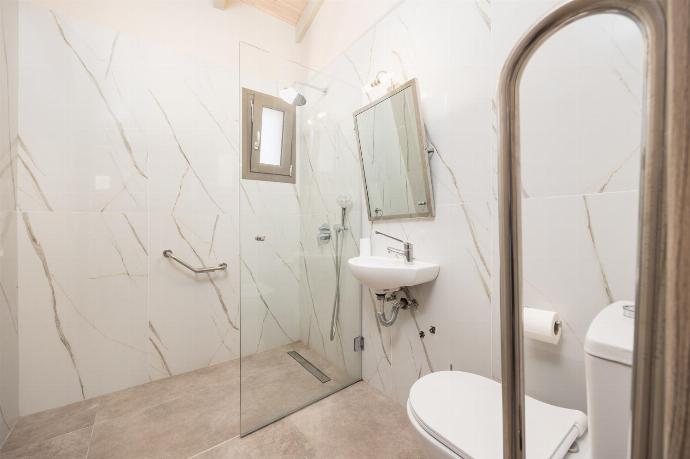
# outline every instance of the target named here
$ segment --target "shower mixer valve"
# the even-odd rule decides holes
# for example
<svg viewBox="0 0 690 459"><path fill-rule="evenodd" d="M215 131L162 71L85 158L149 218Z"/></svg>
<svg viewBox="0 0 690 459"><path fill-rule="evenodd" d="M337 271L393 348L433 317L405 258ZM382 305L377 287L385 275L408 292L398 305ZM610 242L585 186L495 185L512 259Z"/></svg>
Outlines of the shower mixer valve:
<svg viewBox="0 0 690 459"><path fill-rule="evenodd" d="M331 240L332 234L330 226L328 223L323 223L323 224L319 226L318 231L317 239L320 245L321 244L325 244L329 242Z"/></svg>

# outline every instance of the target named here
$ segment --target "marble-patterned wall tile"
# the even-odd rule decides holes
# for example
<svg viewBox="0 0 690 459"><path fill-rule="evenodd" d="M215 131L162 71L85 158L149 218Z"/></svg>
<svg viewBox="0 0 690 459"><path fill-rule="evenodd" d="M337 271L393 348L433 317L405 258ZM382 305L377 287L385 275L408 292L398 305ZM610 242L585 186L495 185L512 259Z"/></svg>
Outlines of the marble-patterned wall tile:
<svg viewBox="0 0 690 459"><path fill-rule="evenodd" d="M389 396L394 393L393 376L392 329L381 326L376 317L376 297L368 288L362 287L361 299L362 303L362 335L365 340L365 350L362 356L362 377L370 384Z"/></svg>
<svg viewBox="0 0 690 459"><path fill-rule="evenodd" d="M189 81L190 76L180 69L183 63L179 63L175 66L167 65L163 75L155 75L155 85L141 102L146 108L151 173L150 190L150 207L152 211L201 211L232 214L237 205L239 157L237 153L238 143L235 138L237 126L227 120L221 121L211 108L216 100L231 100L236 107L238 102L235 95L236 84L229 71L204 69L198 72L212 78L218 75L228 76L226 84L214 86L213 93L204 94L204 79ZM183 75L170 78L169 72Z"/></svg>
<svg viewBox="0 0 690 459"><path fill-rule="evenodd" d="M536 53L526 69L521 85L521 123L523 191L523 250L526 305L559 312L566 325L561 343L555 347L529 340L525 342L526 385L528 393L550 403L586 410L583 343L588 324L604 306L616 300L633 298L637 212L641 118L643 50L641 35L632 22L619 16L603 15L574 23L553 37ZM521 33L558 3L542 0L521 2L498 1L492 4L494 53L496 73ZM500 347L500 326L497 294L492 309L495 318L492 333L494 350ZM492 372L500 379L500 352L494 352ZM498 269L497 240L494 244L494 267Z"/></svg>
<svg viewBox="0 0 690 459"><path fill-rule="evenodd" d="M362 289L362 324L367 346L363 356L363 377L403 404L409 388L414 381L426 373L452 367L490 376L491 372L491 251L491 218L487 201L490 196L489 176L491 136L490 117L491 72L490 25L484 9L472 2L425 2L409 1L396 8L324 71L361 89L357 108L385 93L385 88L368 86L380 70L389 72L398 83L414 78L418 78L422 111L429 139L438 150L431 158L432 177L437 208L437 217L425 220L408 220L370 224L365 213L359 215L363 220L363 234L371 237L374 254L384 255L389 242L373 235L374 228L414 242L416 257L442 264L441 274L435 282L412 290L421 306L414 315L402 310L396 324L389 328L382 327L375 319L375 297L367 288ZM343 132L351 133L353 126L350 118ZM428 330L434 324L439 332L431 334Z"/></svg>
<svg viewBox="0 0 690 459"><path fill-rule="evenodd" d="M633 190L637 188L641 140L644 54L643 37L631 19L615 15L599 15L587 18L570 25L552 37L534 54L523 75L520 87L520 115L523 187L525 195L532 197ZM520 2L500 1L491 6L494 17L494 53L497 59L497 71L521 33L559 2L553 1Z"/></svg>
<svg viewBox="0 0 690 459"><path fill-rule="evenodd" d="M298 133L298 150L301 154L299 168L301 175L298 184L300 203L301 246L300 301L303 316L301 330L301 339L356 381L362 374L362 354L354 351L353 340L362 334L362 323L360 286L347 267L347 260L359 253L359 241L361 233L361 176L352 123L352 114L358 105L361 88L325 72L314 76L308 81L312 86L325 89L325 94L314 89L307 88L305 95L308 101L299 114ZM342 225L342 212L338 202L344 198L350 199L350 204L345 210L345 231L337 232L338 225ZM328 225L331 230L331 240L318 241L319 227ZM339 307L336 316L335 334L331 340L331 329L336 299L336 288L339 293ZM338 268L336 253L341 261ZM335 275L339 268L340 276Z"/></svg>
<svg viewBox="0 0 690 459"><path fill-rule="evenodd" d="M0 5L0 51L1 55L0 60L0 444L1 446L19 415L18 399L19 395L18 308L17 284L18 262L16 241L17 237L16 200L16 144L17 122L17 63L18 43L17 39L18 7L16 0L1 0Z"/></svg>
<svg viewBox="0 0 690 459"><path fill-rule="evenodd" d="M4 441L19 414L18 406L19 380L19 348L17 278L16 211L1 211L0 216L0 445Z"/></svg>
<svg viewBox="0 0 690 459"><path fill-rule="evenodd" d="M295 48L291 41L294 32L288 25L243 5L224 12L202 4L115 4L105 12L92 8L89 2L47 2L32 0L21 5L21 110L17 160L19 205L35 229L40 251L27 235L24 220L20 218L20 295L26 331L20 341L23 378L22 408L23 414L239 357L240 249L240 198L239 163L239 111L240 42L248 41L292 55ZM124 282L122 273L97 273L105 279L93 280L90 270L111 266L109 259L84 271L66 271L67 261L89 261L111 244L115 239L123 249L123 268L138 288L120 286L118 292L101 301L95 282ZM161 255L168 248L194 265L228 263L228 272L194 277ZM264 222L272 219L272 198L259 189L254 205ZM297 269L297 243L288 248L272 239L280 256ZM99 323L118 307L121 315L111 325ZM46 269L65 286L66 293L46 280ZM127 322L131 335L121 336L120 326ZM45 269L37 252L45 252L49 265ZM286 208L294 193L284 201L277 198L275 204ZM53 319L59 315L62 334L57 331ZM57 247L58 234L68 242ZM42 370L56 378L40 377ZM295 223L299 212L291 211Z"/></svg>
<svg viewBox="0 0 690 459"><path fill-rule="evenodd" d="M21 125L18 156L18 187L20 208L29 211L116 211L145 210L147 201L148 157L146 142L138 122L115 80L110 78L108 65L117 35L115 31L87 25L55 12L22 1L20 15L20 105L19 121Z"/></svg>
<svg viewBox="0 0 690 459"><path fill-rule="evenodd" d="M637 208L638 194L633 191L580 196L529 199L523 202L524 302L529 307L557 311L564 323L563 337L560 345L552 346L529 340L525 341L525 371L527 392L541 400L586 411L583 345L589 324L601 309L614 301L634 299Z"/></svg>
<svg viewBox="0 0 690 459"><path fill-rule="evenodd" d="M241 259L242 349L243 356L299 340L299 233L298 216L277 212L273 215L256 215L242 219L240 233Z"/></svg>
<svg viewBox="0 0 690 459"><path fill-rule="evenodd" d="M367 289L363 290L364 336L373 338L365 354L371 350L376 355L364 356L364 377L403 404L411 383L426 373L452 367L490 376L491 372L491 304L489 287L491 276L489 243L491 239L489 211L485 201L490 197L489 176L491 64L490 45L490 27L484 10L472 2L436 2L432 4L410 1L395 9L344 55L355 68L365 88L380 69L393 73L398 82L415 77L419 81L421 106L429 140L438 151L430 158L437 214L434 219L369 224L365 221L363 234L371 234L375 228L414 242L416 257L439 262L443 268L436 282L411 290L421 304L414 316L404 310L395 325L388 329L382 328L368 311L374 304ZM384 254L389 241L372 236L374 254ZM369 89L360 103L379 96L381 91ZM427 330L435 325L438 331L433 335Z"/></svg>
<svg viewBox="0 0 690 459"><path fill-rule="evenodd" d="M458 206L439 206L434 220L425 220L376 223L375 229L409 240L414 244L415 256L422 260L437 262L442 266L439 276L434 282L410 289L420 305L414 316L406 311L401 312L397 322L391 327L392 365L394 388L393 396L402 403L406 401L408 389L416 379L429 372L452 368L491 376L491 309L490 274L484 267L479 254L487 253L491 238L489 209L481 203ZM372 246L376 255L384 255L390 241L372 234ZM467 218L468 213L472 215L476 240L472 235ZM437 328L434 335L428 331L433 325ZM420 331L424 331L424 338L420 338Z"/></svg>
<svg viewBox="0 0 690 459"><path fill-rule="evenodd" d="M20 397L21 413L26 414L147 382L147 303L148 261L140 240L131 229L130 223L146 231L146 216L141 214L103 213L23 212L18 223L20 307L19 311L20 369L21 390Z"/></svg>
<svg viewBox="0 0 690 459"><path fill-rule="evenodd" d="M321 244L317 239L317 228L327 221L328 216L316 214L301 216L302 232L300 239L303 247L300 274L300 302L303 319L300 335L303 342L345 371L354 378L359 378L361 373L360 354L352 352L354 338L361 335L360 294L359 285L347 268L347 259L357 255L358 251L352 233L357 232L350 227L339 235L340 269L340 277L338 282L336 275L335 240L337 234L333 233L331 240ZM331 328L336 292L336 287L339 282L340 300L334 336L331 341ZM331 222L339 221L339 217L331 215Z"/></svg>
<svg viewBox="0 0 690 459"><path fill-rule="evenodd" d="M238 257L236 243L237 227L233 218L225 214L180 212L172 215L165 213L151 213L149 252L150 268L149 282L150 288L147 329L150 379L156 379L186 372L239 357L239 319L238 302L239 274ZM174 255L193 266L215 266L227 262L228 270L205 274L196 274L162 255L164 250L172 250Z"/></svg>
<svg viewBox="0 0 690 459"><path fill-rule="evenodd" d="M300 290L301 248L299 243L300 233L300 210L301 204L297 184L240 179L239 203L240 227L239 237L240 245L242 329L242 357L300 340ZM269 52L246 43L241 43L240 50L239 86L279 97L279 89L295 85L295 81L305 81L309 72L306 68ZM303 156L298 148L296 158L298 181L302 180L300 165ZM301 91L302 87L294 86Z"/></svg>
<svg viewBox="0 0 690 459"><path fill-rule="evenodd" d="M341 58L352 66L358 83L365 93L360 105L379 97L387 91L384 85L373 88L369 86L379 72L386 71L398 84L414 77L419 81L421 106L430 140L438 149L440 154L431 162L437 205L456 204L467 201L484 201L489 197L489 187L486 178L489 173L489 127L486 121L490 108L487 98L491 90L490 85L491 68L490 27L484 21L484 13L472 2L433 2L407 1L396 8L363 37L347 50ZM345 70L345 64L334 64Z"/></svg>
<svg viewBox="0 0 690 459"><path fill-rule="evenodd" d="M422 2L409 0L396 7L324 71L363 89L359 106L385 93L385 88L371 88L368 83L383 69L400 82L416 76L420 84L422 109L429 139L438 150L430 159L437 210L436 219L369 224L364 214L363 234L379 228L414 242L417 257L441 262L441 273L435 282L412 290L422 304L414 319L405 311L390 330L378 326L373 315L373 298L363 289L363 333L370 343L363 357L364 378L404 404L410 385L425 372L454 368L500 379L500 337L497 220L497 150L496 89L499 72L508 52L527 28L558 3L553 0L481 2ZM630 270L634 263L635 224L634 220L639 152L641 68L641 41L638 31L625 19L604 16L568 27L536 55L522 82L525 197L564 196L562 200L536 199L525 202L525 218L560 209L571 217L555 217L571 223L588 214L574 215L576 204L588 204L593 233L600 232L599 255L603 268L591 258L557 259L557 246L541 250L538 244L572 235L574 227L551 229L548 235L525 242L525 253L554 255L547 270L536 261L529 280L556 298L554 308L582 303L587 305L563 310L575 332L567 332L559 348L537 350L528 342L528 390L552 403L583 408L584 381L580 376L582 368L582 341L587 325L608 299L606 292L593 290L605 269L613 298L628 297L635 283ZM545 390L544 385L556 361L568 390ZM572 271L593 287L573 290ZM388 241L373 239L374 253L383 254ZM587 237L587 223L576 231L577 237ZM427 332L430 325L438 325L435 336ZM612 222L634 219L618 228ZM525 299L539 302L539 295Z"/></svg>

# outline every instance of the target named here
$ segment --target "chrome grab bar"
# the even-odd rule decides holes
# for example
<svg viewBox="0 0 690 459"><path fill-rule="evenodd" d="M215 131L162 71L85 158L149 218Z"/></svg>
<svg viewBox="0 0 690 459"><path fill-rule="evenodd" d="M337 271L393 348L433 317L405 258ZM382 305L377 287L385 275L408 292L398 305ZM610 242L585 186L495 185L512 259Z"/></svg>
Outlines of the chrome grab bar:
<svg viewBox="0 0 690 459"><path fill-rule="evenodd" d="M521 186L519 139L519 97L518 86L524 69L535 51L552 35L574 21L594 14L609 13L621 14L635 21L646 40L647 62L646 99L646 130L642 152L642 171L641 175L636 300L638 314L636 314L633 395L633 417L631 429L632 458L657 457L647 452L650 448L649 432L655 414L649 404L652 394L649 381L659 358L653 354L654 343L658 338L659 311L663 310L664 300L660 290L665 280L660 257L664 231L661 224L663 169L665 154L664 129L665 117L666 28L663 10L656 0L570 0L548 14L530 29L515 46L505 63L499 81L499 214L501 365L503 400L503 458L508 459L525 459L524 380L522 314Z"/></svg>
<svg viewBox="0 0 690 459"><path fill-rule="evenodd" d="M215 267L206 267L196 268L192 266L180 259L173 255L173 250L167 249L163 251L163 256L171 259L193 272L198 274L203 273L209 273L217 271L223 271L227 269L227 263L222 263Z"/></svg>

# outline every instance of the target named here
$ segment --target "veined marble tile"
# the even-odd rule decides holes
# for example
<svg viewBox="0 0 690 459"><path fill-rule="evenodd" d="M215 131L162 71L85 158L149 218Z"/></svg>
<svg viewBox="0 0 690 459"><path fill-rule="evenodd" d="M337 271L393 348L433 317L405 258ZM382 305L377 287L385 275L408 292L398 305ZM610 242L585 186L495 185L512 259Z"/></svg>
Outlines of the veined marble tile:
<svg viewBox="0 0 690 459"><path fill-rule="evenodd" d="M294 281L285 281L285 277L266 277L254 266L242 257L242 294L241 298L242 310L242 328L241 345L243 357L259 352L294 342L299 336L299 321L298 284Z"/></svg>
<svg viewBox="0 0 690 459"><path fill-rule="evenodd" d="M644 48L641 33L631 20L617 15L601 15L580 20L555 34L535 53L525 70L520 87L520 116L523 186L526 196L533 197L635 190L638 184L642 119ZM494 39L498 68L520 34L558 2L512 2L500 1L492 6L496 18Z"/></svg>
<svg viewBox="0 0 690 459"><path fill-rule="evenodd" d="M214 99L211 95L205 98L182 78L167 78L161 74L160 81L148 94L150 104L148 116L151 154L151 208L155 211L169 210L188 212L202 211L221 213L230 213L236 208L238 188L239 164L238 145L232 134L238 131L236 127L221 123L210 107ZM222 90L230 92L230 87Z"/></svg>
<svg viewBox="0 0 690 459"><path fill-rule="evenodd" d="M21 80L20 137L18 155L18 181L19 205L23 210L102 211L143 210L147 201L148 155L145 137L129 104L113 81L103 77L116 35L114 31L90 27L45 9L37 8L30 3L22 2L20 18L21 50L19 63Z"/></svg>
<svg viewBox="0 0 690 459"><path fill-rule="evenodd" d="M21 322L27 327L20 349L29 355L23 377L29 383L22 397L23 414L238 357L239 351L240 258L239 253L239 42L243 40L295 54L291 27L247 7L230 15L189 5L165 6L165 15L149 5L133 11L113 8L103 17L87 5L49 4L39 1L21 3L21 133L15 142L16 156L4 155L0 131L0 184L16 175L20 208L26 211L27 222L20 218L21 291ZM228 271L209 277L190 276L161 255L167 247L194 265L228 262ZM261 223L271 222L273 208L286 209L295 197L294 192L282 201L259 190L255 200L266 199L264 209L257 202ZM294 279L298 257L284 244L276 244L276 256L258 261L285 259L290 266L280 265L281 274ZM122 250L120 265L109 258L112 240ZM283 236L298 237L298 230L284 232L279 218L274 225ZM294 206L293 219L297 223L298 207ZM135 14L142 22L128 21Z"/></svg>
<svg viewBox="0 0 690 459"><path fill-rule="evenodd" d="M340 235L340 287L340 303L335 335L332 341L330 335L336 289L335 232L329 242L324 244L317 242L318 226L327 220L324 215L308 215L301 218L302 230L301 241L303 245L300 273L300 301L306 325L301 331L301 340L334 364L357 379L361 373L360 354L353 351L353 339L361 335L360 284L353 277L347 266L347 259L358 255L358 230L350 228Z"/></svg>
<svg viewBox="0 0 690 459"><path fill-rule="evenodd" d="M0 443L2 443L18 417L19 367L18 343L17 290L17 263L16 238L16 214L12 212L0 212Z"/></svg>
<svg viewBox="0 0 690 459"><path fill-rule="evenodd" d="M599 311L614 301L634 299L637 214L637 192L623 192L595 195L528 199L523 202L523 249L524 301L526 306L558 312L565 325L561 343L555 347L526 341L525 357L527 392L543 401L582 410L586 410L584 371L584 341L589 324Z"/></svg>
<svg viewBox="0 0 690 459"><path fill-rule="evenodd" d="M308 82L314 86L327 88L327 94L321 94L314 90L306 91L307 103L299 114L298 133L298 150L300 154L298 187L300 204L300 270L301 340L355 380L361 377L363 355L353 350L353 340L362 334L362 322L360 300L360 285L348 270L347 259L358 255L361 232L361 173L353 127L352 113L358 107L361 90L360 86L348 83L329 68L326 72L315 76ZM341 223L342 217L338 199L346 195L352 201L345 214L346 230L338 235L340 258L340 303L335 336L331 341L330 336L336 291L336 237L335 226ZM325 224L331 228L331 240L318 241L319 227Z"/></svg>
<svg viewBox="0 0 690 459"><path fill-rule="evenodd" d="M0 64L0 446L4 441L19 415L18 403L19 381L17 268L16 195L16 143L17 121L17 56L18 52L17 31L18 22L17 1L13 0L0 1L0 40L2 40Z"/></svg>
<svg viewBox="0 0 690 459"><path fill-rule="evenodd" d="M427 2L404 2L343 54L342 58L350 63L366 92L360 106L385 94L385 87L372 89L369 85L379 71L385 71L393 75L396 82L401 83L413 77L418 79L422 111L430 140L437 148L439 154L431 158L436 202L440 205L488 199L489 189L487 181L488 174L490 130L487 120L491 87L490 33L472 2L435 2L432 6ZM338 68L347 69L341 63Z"/></svg>
<svg viewBox="0 0 690 459"><path fill-rule="evenodd" d="M491 322L490 270L482 263L482 257L489 256L490 230L490 213L487 205L478 203L462 206L438 206L435 220L424 220L375 223L374 228L413 242L416 257L421 260L437 262L441 265L439 276L434 282L410 289L420 305L414 316L407 311L401 311L397 321L391 328L392 366L394 389L391 395L404 404L410 387L420 376L432 371L449 369L451 363L455 369L491 376L490 360L491 354L490 336ZM384 255L389 242L380 236L372 235L372 246L374 255ZM471 215L474 238L466 216ZM436 334L428 332L431 326L436 326ZM420 331L424 331L425 337L420 339Z"/></svg>
<svg viewBox="0 0 690 459"><path fill-rule="evenodd" d="M145 234L147 223L144 214L102 213L26 212L21 214L18 222L20 307L19 312L21 378L20 409L24 415L147 382L146 311L148 273L147 258L133 227Z"/></svg>
<svg viewBox="0 0 690 459"><path fill-rule="evenodd" d="M373 226L412 241L417 257L441 262L441 274L435 282L412 290L421 305L414 317L406 310L391 329L376 324L372 294L362 288L361 325L367 348L361 355L364 379L402 403L411 384L426 372L450 368L496 377L500 376L496 223L496 151L495 88L501 64L519 36L558 1L436 2L408 0L393 10L320 74L245 44L238 46L235 34L218 47L225 58L208 63L203 45L213 33L202 20L185 51L131 32L121 32L22 2L21 127L14 157L5 151L0 131L0 190L16 176L19 207L27 212L18 218L21 308L18 317L23 378L22 411L31 412L233 358L286 344L300 339L356 378L360 354L352 353L351 338L359 333L359 287L347 270L346 258L356 254L360 236L372 233L360 202L361 179L351 112L386 92L368 85L381 70L393 74L397 82L419 78L421 105L429 138L438 150L431 158L437 218L378 223ZM603 17L564 30L535 59L525 76L523 106L524 196L570 196L525 201L526 302L557 308L569 325L559 348L526 344L529 392L548 402L583 408L582 339L591 318L606 302L631 296L634 260L634 207L639 143L641 70L639 33L621 20ZM246 86L272 93L297 80L328 88L326 95L304 87L307 105L298 109L298 184L292 185L239 180L239 86ZM322 247L315 242L319 224L339 222L336 196L345 192L353 197L343 255L340 335L335 343L327 339L335 285L333 241ZM228 272L196 277L160 255L167 248L196 265L228 262ZM374 253L383 255L389 241L373 238ZM243 333L238 333L240 301ZM270 43L260 32L257 44Z"/></svg>
<svg viewBox="0 0 690 459"><path fill-rule="evenodd" d="M300 306L299 301L300 264L299 229L299 198L296 186L292 184L246 180L240 180L240 266L241 280L240 297L242 312L242 332L241 351L242 357L291 343L299 339Z"/></svg>
<svg viewBox="0 0 690 459"><path fill-rule="evenodd" d="M239 275L236 222L227 214L202 213L151 214L150 287L147 346L149 357L150 377L154 379L182 373L239 357ZM195 274L171 260L163 257L162 252L168 249L172 250L174 255L193 266L215 266L225 262L228 266L227 270L206 274Z"/></svg>
<svg viewBox="0 0 690 459"><path fill-rule="evenodd" d="M376 317L376 296L367 288L361 287L362 313L362 334L365 339L365 351L362 355L362 378L370 384L387 395L392 396L393 390L391 329L380 325Z"/></svg>

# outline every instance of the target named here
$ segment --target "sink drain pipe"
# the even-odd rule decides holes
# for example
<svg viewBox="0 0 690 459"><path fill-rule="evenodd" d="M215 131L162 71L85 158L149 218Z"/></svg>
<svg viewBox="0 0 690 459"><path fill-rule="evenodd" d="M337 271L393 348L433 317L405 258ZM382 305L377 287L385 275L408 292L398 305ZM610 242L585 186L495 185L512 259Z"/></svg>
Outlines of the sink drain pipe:
<svg viewBox="0 0 690 459"><path fill-rule="evenodd" d="M385 327L389 327L394 324L397 319L400 309L406 309L410 308L416 310L418 305L417 301L411 296L407 287L403 287L402 290L404 292L405 296L399 299L397 297L396 292L388 293L376 293L377 302L376 315L379 324ZM386 314L385 305L389 301L394 301L389 315Z"/></svg>

